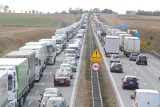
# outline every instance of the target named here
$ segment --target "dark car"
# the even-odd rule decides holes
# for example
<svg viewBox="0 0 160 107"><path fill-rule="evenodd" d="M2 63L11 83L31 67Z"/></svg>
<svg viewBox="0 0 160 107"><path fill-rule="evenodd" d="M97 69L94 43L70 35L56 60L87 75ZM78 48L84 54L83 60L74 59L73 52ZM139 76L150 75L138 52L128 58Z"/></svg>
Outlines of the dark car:
<svg viewBox="0 0 160 107"><path fill-rule="evenodd" d="M139 53L131 53L129 57L129 60L134 61L136 61L137 57L138 57Z"/></svg>
<svg viewBox="0 0 160 107"><path fill-rule="evenodd" d="M147 57L144 55L138 55L137 60L136 58L136 63L137 65L142 64L147 65Z"/></svg>
<svg viewBox="0 0 160 107"><path fill-rule="evenodd" d="M123 72L123 68L121 63L113 62L110 67L110 72L118 72L122 73Z"/></svg>
<svg viewBox="0 0 160 107"><path fill-rule="evenodd" d="M139 79L136 78L138 77L132 76L125 76L122 80L122 88L125 89L138 89L139 87Z"/></svg>

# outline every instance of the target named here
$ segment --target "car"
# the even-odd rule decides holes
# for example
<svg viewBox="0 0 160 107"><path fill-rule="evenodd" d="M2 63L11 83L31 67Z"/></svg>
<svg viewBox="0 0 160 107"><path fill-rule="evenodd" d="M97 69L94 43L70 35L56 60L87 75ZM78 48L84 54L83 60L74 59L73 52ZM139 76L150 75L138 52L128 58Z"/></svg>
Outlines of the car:
<svg viewBox="0 0 160 107"><path fill-rule="evenodd" d="M122 78L122 88L125 89L129 88L130 89L139 89L139 79L135 76L124 76L126 77Z"/></svg>
<svg viewBox="0 0 160 107"><path fill-rule="evenodd" d="M65 99L62 97L49 97L47 100L45 107L70 107L68 106L67 105Z"/></svg>
<svg viewBox="0 0 160 107"><path fill-rule="evenodd" d="M117 64L117 62L113 62L110 67L110 72L118 72L122 73L123 72L123 68L121 63L118 62Z"/></svg>
<svg viewBox="0 0 160 107"><path fill-rule="evenodd" d="M137 60L136 58L136 63L137 65L142 64L147 65L147 59L146 55L138 55Z"/></svg>
<svg viewBox="0 0 160 107"><path fill-rule="evenodd" d="M134 61L136 61L137 57L138 57L139 53L131 53L129 57L129 60Z"/></svg>
<svg viewBox="0 0 160 107"><path fill-rule="evenodd" d="M55 97L62 96L62 95L58 89L59 88L47 88L42 92L44 93L39 95L41 95L41 100L39 100L39 104L40 102L39 107L43 107L46 103L47 99L52 96L53 97L54 96Z"/></svg>
<svg viewBox="0 0 160 107"><path fill-rule="evenodd" d="M72 71L75 72L77 71L77 62L73 60L69 59L65 59L67 58L63 59L63 63L67 63L71 65Z"/></svg>
<svg viewBox="0 0 160 107"><path fill-rule="evenodd" d="M112 54L110 59L110 63L115 62L120 62L120 59L118 54Z"/></svg>
<svg viewBox="0 0 160 107"><path fill-rule="evenodd" d="M53 77L54 77L54 86L63 85L71 86L70 85L70 80L71 82L70 78L66 72L56 72Z"/></svg>

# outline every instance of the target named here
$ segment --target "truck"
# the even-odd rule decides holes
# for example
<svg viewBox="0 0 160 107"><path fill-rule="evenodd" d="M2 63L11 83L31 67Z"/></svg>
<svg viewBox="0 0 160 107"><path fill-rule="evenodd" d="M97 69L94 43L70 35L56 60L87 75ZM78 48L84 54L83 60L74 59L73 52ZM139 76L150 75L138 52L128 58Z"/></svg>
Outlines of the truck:
<svg viewBox="0 0 160 107"><path fill-rule="evenodd" d="M53 64L51 65L55 64L56 58L56 39L51 39L47 38L49 39L41 39L38 41L42 42L40 41L45 41L47 44L47 60L46 64L48 65Z"/></svg>
<svg viewBox="0 0 160 107"><path fill-rule="evenodd" d="M47 43L43 41L41 42L28 42L24 44L27 46L43 46L43 55L42 53L44 60L44 68L46 68L47 58Z"/></svg>
<svg viewBox="0 0 160 107"><path fill-rule="evenodd" d="M132 35L127 33L121 33L123 34L119 34L120 42L119 47L120 45L120 50L123 51L124 49L124 41L125 37L132 37Z"/></svg>
<svg viewBox="0 0 160 107"><path fill-rule="evenodd" d="M57 36L52 36L52 39L56 39L56 47L57 55L58 55L63 51L66 46L65 41L64 43L64 38L61 36L59 36L55 37Z"/></svg>
<svg viewBox="0 0 160 107"><path fill-rule="evenodd" d="M131 99L134 99L134 101L132 105L132 107L160 107L160 94L157 90L145 89L136 89L134 95L131 95Z"/></svg>
<svg viewBox="0 0 160 107"><path fill-rule="evenodd" d="M104 49L105 55L108 57L112 55L110 54L119 54L119 46L120 38L116 36L111 36L107 35L105 40Z"/></svg>
<svg viewBox="0 0 160 107"><path fill-rule="evenodd" d="M43 53L44 55L44 50L43 52L44 49L43 48L45 47L41 46L24 46L18 49L21 51L35 51L36 52L35 57L35 61L36 71L35 69L36 73L35 80L38 81L40 80L43 75L44 65L44 61L45 59Z"/></svg>
<svg viewBox="0 0 160 107"><path fill-rule="evenodd" d="M124 44L124 55L128 57L130 57L128 56L132 53L138 53L139 55L140 51L140 39L136 37L125 37Z"/></svg>
<svg viewBox="0 0 160 107"><path fill-rule="evenodd" d="M22 107L22 106L24 103L28 93L28 89L29 85L28 81L28 77L27 75L29 67L28 66L28 59L26 58L0 58L0 72L4 72L2 71L7 70L8 72L8 106L11 107Z"/></svg>
<svg viewBox="0 0 160 107"><path fill-rule="evenodd" d="M31 88L35 87L34 86L36 74L35 61L35 53L37 52L33 51L13 51L9 53L5 55L4 54L4 58L27 58L28 60L28 67L29 65L27 76L28 76L29 90L30 93Z"/></svg>
<svg viewBox="0 0 160 107"><path fill-rule="evenodd" d="M0 107L8 107L8 72L6 70L2 70L0 73L0 88L1 92L0 90L0 97L1 95L0 100Z"/></svg>

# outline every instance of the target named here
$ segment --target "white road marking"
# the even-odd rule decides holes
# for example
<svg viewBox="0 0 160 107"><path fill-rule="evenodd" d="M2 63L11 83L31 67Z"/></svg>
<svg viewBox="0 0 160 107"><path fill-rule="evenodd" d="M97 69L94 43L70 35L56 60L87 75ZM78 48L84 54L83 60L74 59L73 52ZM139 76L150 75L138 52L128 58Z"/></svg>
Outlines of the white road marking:
<svg viewBox="0 0 160 107"><path fill-rule="evenodd" d="M39 91L37 90L35 94L37 95Z"/></svg>
<svg viewBox="0 0 160 107"><path fill-rule="evenodd" d="M133 69L131 66L130 69Z"/></svg>
<svg viewBox="0 0 160 107"><path fill-rule="evenodd" d="M44 81L41 85L43 86L44 85Z"/></svg>
<svg viewBox="0 0 160 107"><path fill-rule="evenodd" d="M31 99L28 104L29 105L31 105L32 101Z"/></svg>
<svg viewBox="0 0 160 107"><path fill-rule="evenodd" d="M51 71L50 72L51 74Z"/></svg>
<svg viewBox="0 0 160 107"><path fill-rule="evenodd" d="M130 64L128 63L127 63L128 65Z"/></svg>
<svg viewBox="0 0 160 107"><path fill-rule="evenodd" d="M153 60L149 59L151 61L159 65L160 65L160 63L157 62Z"/></svg>
<svg viewBox="0 0 160 107"><path fill-rule="evenodd" d="M138 72L134 71L135 74Z"/></svg>
<svg viewBox="0 0 160 107"><path fill-rule="evenodd" d="M160 73L160 71L156 68L154 66L150 66L158 73Z"/></svg>
<svg viewBox="0 0 160 107"><path fill-rule="evenodd" d="M46 76L46 79L48 79L48 76Z"/></svg>
<svg viewBox="0 0 160 107"><path fill-rule="evenodd" d="M149 62L148 65L151 65Z"/></svg>
<svg viewBox="0 0 160 107"><path fill-rule="evenodd" d="M147 86L147 85L144 81L144 85Z"/></svg>

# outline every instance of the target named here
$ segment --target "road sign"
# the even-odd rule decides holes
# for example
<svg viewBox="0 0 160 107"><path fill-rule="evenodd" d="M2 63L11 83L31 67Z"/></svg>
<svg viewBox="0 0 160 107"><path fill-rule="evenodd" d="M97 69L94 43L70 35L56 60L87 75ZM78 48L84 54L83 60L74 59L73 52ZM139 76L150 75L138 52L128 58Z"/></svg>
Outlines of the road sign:
<svg viewBox="0 0 160 107"><path fill-rule="evenodd" d="M123 25L119 26L119 29L128 29L128 26L126 25Z"/></svg>
<svg viewBox="0 0 160 107"><path fill-rule="evenodd" d="M100 64L98 63L93 63L92 66L92 68L94 71L98 71L100 68Z"/></svg>
<svg viewBox="0 0 160 107"><path fill-rule="evenodd" d="M96 49L93 54L91 58L91 62L101 62L102 60L101 56L100 55L100 54L97 49Z"/></svg>
<svg viewBox="0 0 160 107"><path fill-rule="evenodd" d="M147 48L147 44L146 43L142 43L140 47L141 49L142 50L148 49Z"/></svg>

